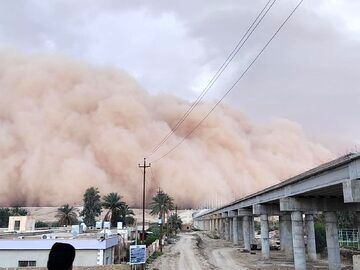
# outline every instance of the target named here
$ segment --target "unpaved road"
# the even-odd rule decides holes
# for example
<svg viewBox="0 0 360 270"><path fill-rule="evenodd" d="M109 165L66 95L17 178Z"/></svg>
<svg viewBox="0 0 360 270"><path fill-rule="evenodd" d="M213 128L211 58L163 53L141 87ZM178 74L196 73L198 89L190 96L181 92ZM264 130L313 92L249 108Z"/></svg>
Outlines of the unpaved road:
<svg viewBox="0 0 360 270"><path fill-rule="evenodd" d="M164 249L164 254L154 261L147 269L172 270L189 270L222 269L227 270L240 269L248 269L241 265L239 261L236 260L235 252L234 248L229 247L217 246L217 241L211 239L203 236L204 235L193 233L181 234L179 240L176 244L168 246Z"/></svg>

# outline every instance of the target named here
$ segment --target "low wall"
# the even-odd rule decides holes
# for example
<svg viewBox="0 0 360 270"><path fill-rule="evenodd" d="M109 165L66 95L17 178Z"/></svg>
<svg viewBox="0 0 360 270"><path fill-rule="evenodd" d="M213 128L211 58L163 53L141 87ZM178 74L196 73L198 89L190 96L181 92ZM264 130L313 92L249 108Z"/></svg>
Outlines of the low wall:
<svg viewBox="0 0 360 270"><path fill-rule="evenodd" d="M154 252L159 250L159 240L154 241L151 245L150 244L147 248L147 258L149 258Z"/></svg>

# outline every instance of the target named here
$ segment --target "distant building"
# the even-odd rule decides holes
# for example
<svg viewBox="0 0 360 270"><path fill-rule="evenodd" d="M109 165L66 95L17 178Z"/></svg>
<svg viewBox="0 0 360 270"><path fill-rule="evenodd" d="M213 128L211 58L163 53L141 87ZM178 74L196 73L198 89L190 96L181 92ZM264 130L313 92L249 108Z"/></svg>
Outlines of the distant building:
<svg viewBox="0 0 360 270"><path fill-rule="evenodd" d="M35 229L35 220L30 216L11 216L9 217L8 230L10 232L21 232L34 231Z"/></svg>
<svg viewBox="0 0 360 270"><path fill-rule="evenodd" d="M74 266L85 266L108 265L114 263L115 248L118 244L118 237L114 236L103 240L93 239L38 239L34 238L30 239L4 240L0 240L0 267L46 267L49 252L53 244L56 242L68 243L74 246L76 250L76 255L74 263Z"/></svg>

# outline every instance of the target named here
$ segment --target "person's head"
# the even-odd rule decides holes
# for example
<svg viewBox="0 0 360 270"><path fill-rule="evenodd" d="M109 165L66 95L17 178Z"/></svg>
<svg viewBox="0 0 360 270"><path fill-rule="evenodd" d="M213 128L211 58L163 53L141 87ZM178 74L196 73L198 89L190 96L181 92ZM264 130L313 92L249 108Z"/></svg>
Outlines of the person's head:
<svg viewBox="0 0 360 270"><path fill-rule="evenodd" d="M71 270L75 256L75 248L71 245L66 243L62 243L56 242L52 247L50 251L48 260L47 264L47 268L50 270Z"/></svg>

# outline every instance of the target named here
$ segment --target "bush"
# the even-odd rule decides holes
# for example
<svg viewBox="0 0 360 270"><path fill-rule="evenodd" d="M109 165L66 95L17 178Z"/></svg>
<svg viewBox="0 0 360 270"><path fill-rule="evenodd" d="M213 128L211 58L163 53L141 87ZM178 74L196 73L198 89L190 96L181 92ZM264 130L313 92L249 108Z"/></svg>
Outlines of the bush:
<svg viewBox="0 0 360 270"><path fill-rule="evenodd" d="M316 249L317 253L321 253L325 251L327 245L326 242L326 234L325 227L323 223L316 222L314 228L315 226L315 231Z"/></svg>
<svg viewBox="0 0 360 270"><path fill-rule="evenodd" d="M145 241L145 245L148 246L150 245L158 239L158 237L157 237L153 234L148 234L146 237Z"/></svg>
<svg viewBox="0 0 360 270"><path fill-rule="evenodd" d="M35 226L35 228L42 228L51 227L50 224L47 223L42 221L36 221Z"/></svg>

